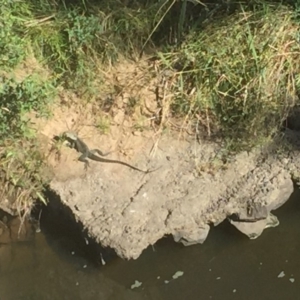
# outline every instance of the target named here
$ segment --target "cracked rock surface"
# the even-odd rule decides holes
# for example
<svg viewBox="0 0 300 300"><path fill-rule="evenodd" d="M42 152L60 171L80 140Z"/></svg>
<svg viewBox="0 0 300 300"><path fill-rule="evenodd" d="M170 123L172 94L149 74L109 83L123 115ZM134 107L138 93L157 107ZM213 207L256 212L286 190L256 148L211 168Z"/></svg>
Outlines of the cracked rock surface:
<svg viewBox="0 0 300 300"><path fill-rule="evenodd" d="M72 211L78 222L82 223L90 236L103 246L113 248L120 257L127 259L137 259L144 249L153 244L166 235L173 235L175 241L188 245L203 243L209 233L210 225L216 225L228 218L237 229L251 238L256 238L268 227L278 225L278 220L271 212L287 201L293 191L292 173L296 171L300 165L297 148L277 157L274 153L262 156L261 150L254 150L250 153L242 152L225 164L218 157L220 149L216 144L178 141L164 136L160 141L155 154L147 164L147 155L140 155L129 162L143 168L162 167L158 170L146 175L116 164L104 164L91 161L91 169L85 174L82 163L75 161L79 154L71 150L67 150L67 158L56 167L56 177L51 183L51 188ZM285 140L297 140L296 133L291 131L286 134ZM144 153L150 153L150 146L144 148Z"/></svg>

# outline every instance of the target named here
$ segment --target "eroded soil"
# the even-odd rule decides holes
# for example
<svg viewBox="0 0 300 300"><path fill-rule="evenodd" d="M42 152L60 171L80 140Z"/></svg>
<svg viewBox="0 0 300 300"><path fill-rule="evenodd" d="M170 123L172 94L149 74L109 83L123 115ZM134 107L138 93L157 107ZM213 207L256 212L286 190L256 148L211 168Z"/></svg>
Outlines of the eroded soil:
<svg viewBox="0 0 300 300"><path fill-rule="evenodd" d="M118 82L119 91L114 98L114 105L104 111L98 107L98 101L83 104L75 95L62 90L58 101L53 110L54 117L49 121L36 120L36 126L46 144L48 163L54 174L50 187L60 198L63 204L69 207L78 222L82 223L90 236L103 246L113 248L120 257L127 259L137 259L144 249L153 244L166 235L172 234L175 241L188 245L204 242L209 232L210 225L217 225L228 217L234 215L238 218L232 222L240 231L252 238L258 237L269 224L267 220L270 212L284 203L293 191L292 173L300 165L295 148L279 157L276 153L266 154L258 148L249 153L243 152L224 161L220 144L199 139L183 131L187 127L173 126L176 122L169 117L168 98L163 96L160 100L163 105L158 104L156 88L162 81L150 71L149 76L142 76L139 68L127 65L119 70L113 70L110 77ZM104 152L113 151L107 158L121 160L143 169L159 169L152 173L144 174L121 165L91 161L91 168L86 172L82 163L76 160L80 155L68 147L53 148L53 137L71 129L79 135L91 149L98 148ZM289 139L298 140L297 132L288 131ZM139 99L139 104L132 107L127 104L134 99ZM155 123L159 115L164 122ZM259 212L258 207L264 208L265 215ZM104 126L103 120L108 120L110 126ZM109 95L102 92L102 100ZM246 216L249 220L243 221L241 215Z"/></svg>

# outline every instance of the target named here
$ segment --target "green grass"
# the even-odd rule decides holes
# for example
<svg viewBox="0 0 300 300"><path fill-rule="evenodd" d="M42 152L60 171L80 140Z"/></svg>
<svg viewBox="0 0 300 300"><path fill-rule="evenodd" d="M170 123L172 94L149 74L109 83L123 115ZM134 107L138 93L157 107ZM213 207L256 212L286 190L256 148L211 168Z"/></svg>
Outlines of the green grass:
<svg viewBox="0 0 300 300"><path fill-rule="evenodd" d="M37 117L48 117L51 112L49 105L56 94L56 90L49 80L44 82L35 76L29 76L20 81L10 78L5 78L3 83L0 86L0 96L1 100L0 113L0 171L1 175L0 184L2 192L2 199L8 199L12 208L20 214L28 213L36 198L46 203L42 193L44 184L49 180L45 174L45 158L40 149L40 145L36 141L36 133L32 128L29 113L35 112Z"/></svg>
<svg viewBox="0 0 300 300"><path fill-rule="evenodd" d="M27 126L31 119L26 115L34 110L38 117L47 117L51 114L50 105L57 93L55 87L49 79L44 82L35 76L34 76L29 76L20 81L13 78L4 79L4 81L0 86L0 96L1 100L0 115L0 142L13 136L16 138L30 137L30 126Z"/></svg>
<svg viewBox="0 0 300 300"><path fill-rule="evenodd" d="M96 79L101 82L101 73L98 69L101 64L114 64L122 54L128 57L136 56L137 49L141 48L153 28L153 23L163 12L159 12L159 4L155 1L144 10L134 6L129 7L123 6L121 1L104 1L100 4L79 5L48 5L36 4L30 7L31 18L25 24L24 38L31 44L36 56L54 71L61 84L70 89L87 96L94 93L95 89L93 85Z"/></svg>
<svg viewBox="0 0 300 300"><path fill-rule="evenodd" d="M174 115L189 116L188 120L193 120L196 116L210 129L210 133L218 133L229 143L231 148L239 150L259 144L277 131L294 103L299 85L297 75L300 70L299 56L300 52L300 44L294 39L298 33L298 25L293 19L295 13L283 6L271 6L261 5L251 10L241 6L239 12L219 20L200 31L195 31L190 33L178 51L169 54L161 53L162 60L165 67L173 69L178 74L172 92L177 95L170 106ZM193 93L189 94L193 89Z"/></svg>
<svg viewBox="0 0 300 300"><path fill-rule="evenodd" d="M44 185L50 177L50 173L47 173L44 157L40 150L39 146L34 139L25 139L21 140L12 139L8 139L1 145L0 152L0 161L1 167L0 171L1 175L0 183L1 187L1 197L9 201L11 209L20 214L25 214L29 212L34 202L38 199L46 204L46 201L43 196Z"/></svg>

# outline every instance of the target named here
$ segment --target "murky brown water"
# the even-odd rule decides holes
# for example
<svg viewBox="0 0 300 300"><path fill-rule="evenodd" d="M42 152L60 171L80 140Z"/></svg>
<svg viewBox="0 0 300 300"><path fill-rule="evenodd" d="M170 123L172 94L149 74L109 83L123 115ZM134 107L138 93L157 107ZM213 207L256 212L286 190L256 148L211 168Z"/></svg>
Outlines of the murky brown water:
<svg viewBox="0 0 300 300"><path fill-rule="evenodd" d="M300 238L299 234L300 220L300 191L297 191L289 201L281 208L275 212L281 223L279 227L267 229L258 240L249 240L228 224L220 225L211 231L207 240L203 245L185 247L174 243L169 239L162 240L154 247L149 247L138 260L129 262L115 259L102 267L97 267L87 260L74 243L71 236L42 233L37 234L35 240L30 242L0 246L0 300L36 300L89 299L119 300L126 299L169 300L186 299L190 300L215 299L239 299L248 300L259 299L266 300L299 299L300 273ZM131 290L131 286L137 280L143 284L138 288ZM172 276L178 271L184 272L182 276L172 280ZM277 277L283 271L285 276L281 278Z"/></svg>

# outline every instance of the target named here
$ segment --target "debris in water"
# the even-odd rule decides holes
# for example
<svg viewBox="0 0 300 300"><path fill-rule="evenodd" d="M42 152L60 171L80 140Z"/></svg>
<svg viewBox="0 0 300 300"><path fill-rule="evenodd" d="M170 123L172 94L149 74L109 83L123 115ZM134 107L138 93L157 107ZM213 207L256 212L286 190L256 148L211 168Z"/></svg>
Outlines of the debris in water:
<svg viewBox="0 0 300 300"><path fill-rule="evenodd" d="M72 250L71 255L74 255L76 253L73 251Z"/></svg>
<svg viewBox="0 0 300 300"><path fill-rule="evenodd" d="M157 276L157 279L160 279L160 276Z"/></svg>
<svg viewBox="0 0 300 300"><path fill-rule="evenodd" d="M87 267L86 263L83 267L83 268L87 268Z"/></svg>
<svg viewBox="0 0 300 300"><path fill-rule="evenodd" d="M278 276L278 278L283 278L285 275L284 271L282 271Z"/></svg>
<svg viewBox="0 0 300 300"><path fill-rule="evenodd" d="M171 277L174 279L176 279L184 274L184 272L182 271L178 271Z"/></svg>
<svg viewBox="0 0 300 300"><path fill-rule="evenodd" d="M102 265L106 265L106 263L104 259L103 258L102 253L100 253L101 261Z"/></svg>
<svg viewBox="0 0 300 300"><path fill-rule="evenodd" d="M131 285L131 289L137 288L141 286L142 284L142 282L140 282L136 280L135 279L135 283Z"/></svg>
<svg viewBox="0 0 300 300"><path fill-rule="evenodd" d="M221 278L222 277L217 277L216 280L220 280Z"/></svg>
<svg viewBox="0 0 300 300"><path fill-rule="evenodd" d="M172 280L174 280L181 276L183 276L184 272L182 271L178 271L172 276ZM171 281L169 280L166 280L164 281L166 285L167 284ZM156 277L159 279L160 277L161 276Z"/></svg>
<svg viewBox="0 0 300 300"><path fill-rule="evenodd" d="M294 278L290 278L289 281L292 283L294 283L295 279Z"/></svg>
<svg viewBox="0 0 300 300"><path fill-rule="evenodd" d="M235 289L233 289L233 293L236 293L237 290Z"/></svg>

